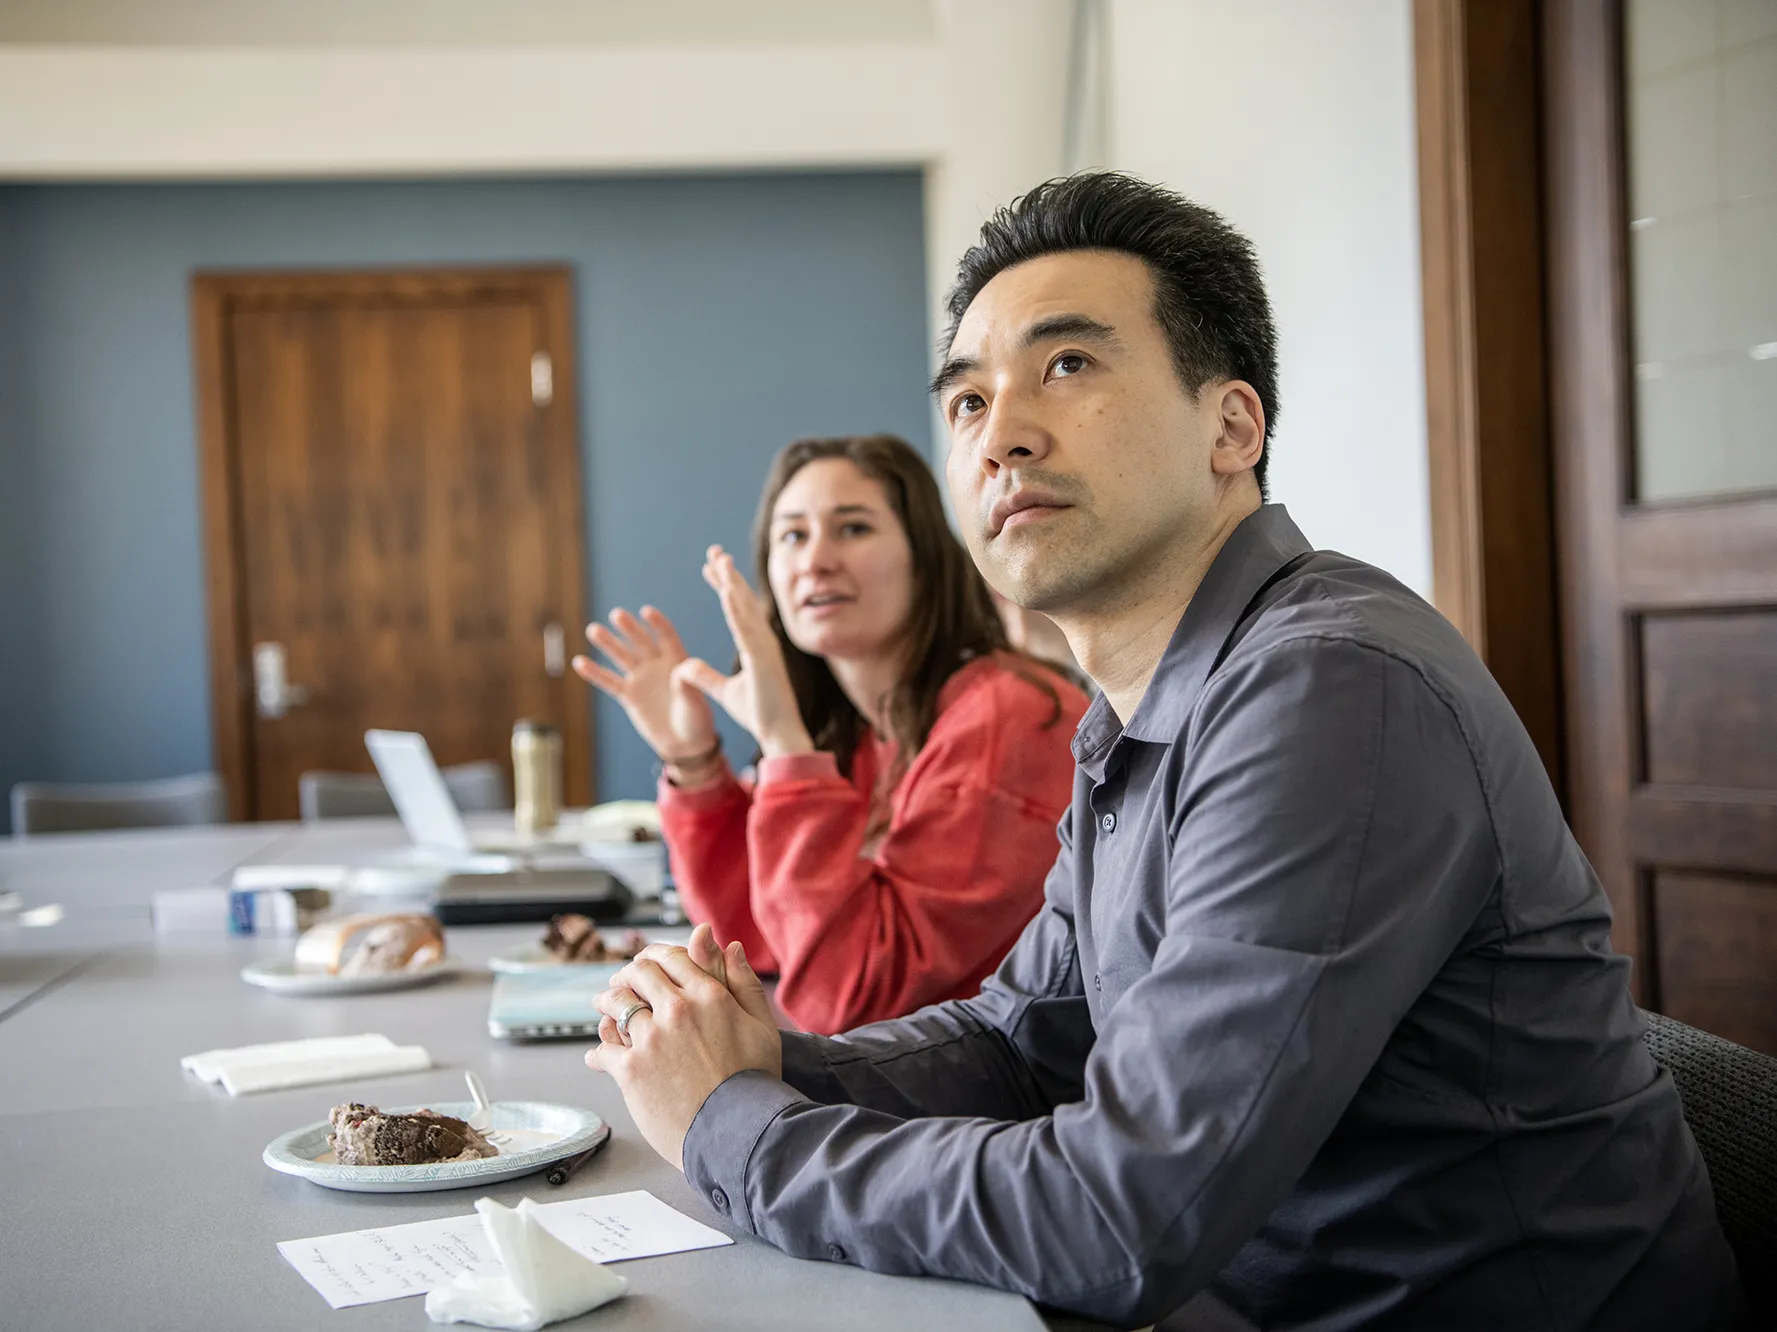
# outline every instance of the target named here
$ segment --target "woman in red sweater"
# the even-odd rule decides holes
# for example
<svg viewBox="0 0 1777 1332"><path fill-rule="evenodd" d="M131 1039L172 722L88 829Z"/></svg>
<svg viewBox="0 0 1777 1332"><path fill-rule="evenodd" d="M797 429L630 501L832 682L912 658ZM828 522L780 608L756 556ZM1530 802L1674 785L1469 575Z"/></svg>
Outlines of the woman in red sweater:
<svg viewBox="0 0 1777 1332"><path fill-rule="evenodd" d="M668 617L650 606L588 627L587 637L611 665L576 657L576 672L617 699L664 764L658 800L675 881L692 918L712 923L721 942L740 940L756 970L778 972L777 1002L790 1019L812 1032L831 1033L976 991L1041 904L1043 881L1058 852L1055 824L1070 800L1073 764L1069 743L1087 700L1066 678L1011 648L987 587L946 523L936 482L916 451L892 436L795 442L775 459L755 523L756 566L771 595L757 596L722 549L710 547L702 573L718 595L740 659L732 676L688 656ZM753 735L760 750L756 781L739 780L723 757L708 699L713 699Z"/></svg>

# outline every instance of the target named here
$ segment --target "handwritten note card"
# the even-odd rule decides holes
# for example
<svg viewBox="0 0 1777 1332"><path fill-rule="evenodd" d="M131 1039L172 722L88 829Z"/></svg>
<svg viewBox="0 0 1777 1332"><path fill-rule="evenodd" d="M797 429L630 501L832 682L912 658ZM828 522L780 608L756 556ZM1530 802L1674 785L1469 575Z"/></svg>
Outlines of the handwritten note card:
<svg viewBox="0 0 1777 1332"><path fill-rule="evenodd" d="M459 1271L498 1272L500 1262L487 1241L479 1214L281 1242L278 1251L335 1309L422 1294L450 1282ZM546 1229L576 1251L604 1263L732 1244L732 1239L681 1214L644 1190L540 1205L535 1214Z"/></svg>

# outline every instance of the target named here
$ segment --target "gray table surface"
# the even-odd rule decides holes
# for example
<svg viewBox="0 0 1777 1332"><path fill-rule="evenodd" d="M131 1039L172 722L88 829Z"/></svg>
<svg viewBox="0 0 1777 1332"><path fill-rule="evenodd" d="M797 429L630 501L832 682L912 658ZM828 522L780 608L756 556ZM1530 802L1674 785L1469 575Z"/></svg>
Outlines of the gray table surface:
<svg viewBox="0 0 1777 1332"><path fill-rule="evenodd" d="M1044 1323L1023 1299L954 1282L884 1277L843 1265L795 1260L734 1229L644 1144L612 1083L581 1065L582 1043L505 1044L486 1035L487 956L538 937L536 926L452 928L450 949L473 967L458 978L416 990L326 999L280 997L241 983L237 972L252 958L287 952L290 941L152 935L145 902L153 889L220 881L242 860L316 863L384 850L400 840L392 821L296 828L272 825L199 831L74 835L0 844L0 886L24 892L29 906L60 901L69 917L54 928L0 930L0 1173L0 1326L10 1329L431 1327L416 1298L334 1311L276 1253L277 1241L467 1213L482 1192L511 1205L527 1194L542 1202L643 1188L702 1222L735 1235L734 1246L620 1264L631 1290L622 1300L558 1327L596 1329L970 1328L971 1332L1039 1332ZM463 1099L462 1069L480 1070L496 1099L547 1100L591 1108L613 1124L612 1144L560 1189L535 1176L471 1191L369 1196L331 1191L268 1170L259 1154L277 1134L321 1118L343 1098L394 1105ZM365 1030L428 1047L437 1066L424 1073L232 1098L180 1070L179 1056L210 1048Z"/></svg>

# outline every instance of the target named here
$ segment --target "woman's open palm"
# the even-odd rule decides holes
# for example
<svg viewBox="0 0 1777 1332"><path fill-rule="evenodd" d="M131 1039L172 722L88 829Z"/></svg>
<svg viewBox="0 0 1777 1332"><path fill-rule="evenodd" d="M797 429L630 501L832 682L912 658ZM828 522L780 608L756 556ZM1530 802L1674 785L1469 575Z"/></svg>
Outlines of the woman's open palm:
<svg viewBox="0 0 1777 1332"><path fill-rule="evenodd" d="M691 684L676 677L676 670L689 659L682 641L667 615L652 606L643 606L640 618L621 608L612 613L609 627L596 621L586 627L587 641L610 661L610 668L578 655L572 662L576 674L618 700L641 736L663 760L676 761L706 755L718 744L713 714L705 697Z"/></svg>

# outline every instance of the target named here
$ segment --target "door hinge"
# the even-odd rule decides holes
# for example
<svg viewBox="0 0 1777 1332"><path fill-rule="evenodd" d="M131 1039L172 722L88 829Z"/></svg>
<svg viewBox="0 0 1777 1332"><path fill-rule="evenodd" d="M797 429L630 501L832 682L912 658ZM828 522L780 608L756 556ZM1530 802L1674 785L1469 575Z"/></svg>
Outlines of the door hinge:
<svg viewBox="0 0 1777 1332"><path fill-rule="evenodd" d="M532 356L530 362L530 371L531 393L534 406L541 408L549 406L553 399L553 373L552 358L547 351L537 351Z"/></svg>

